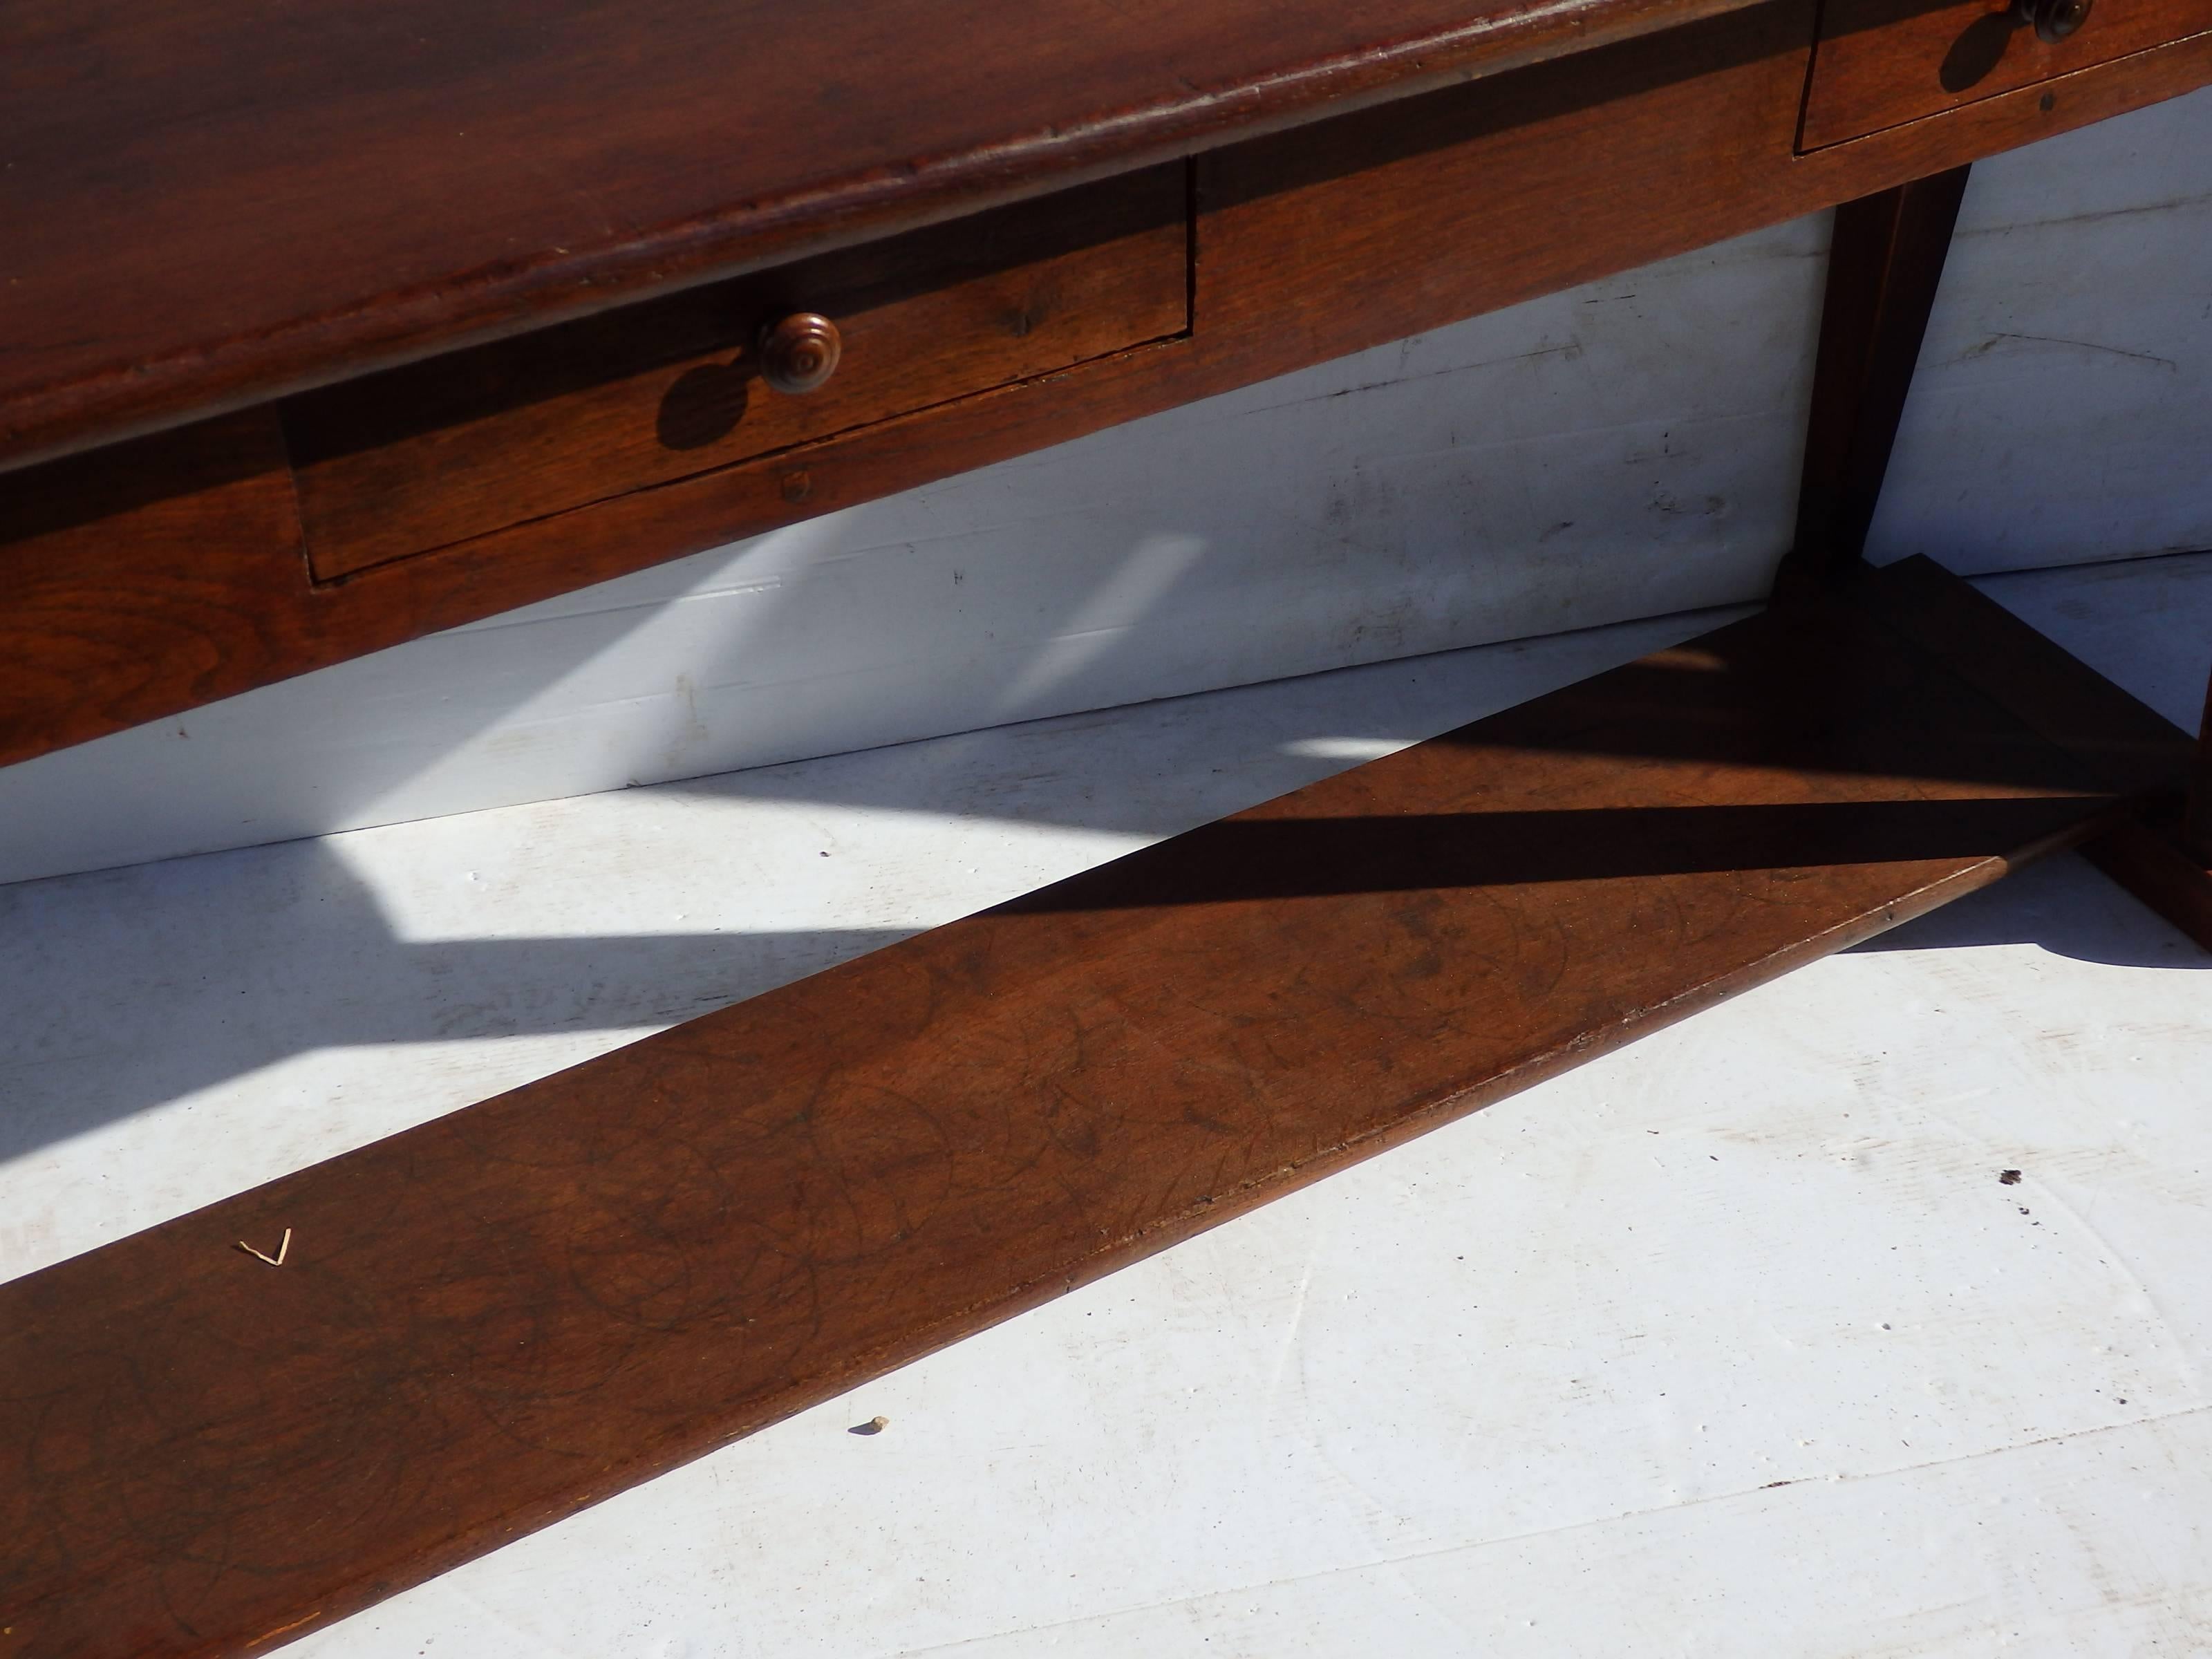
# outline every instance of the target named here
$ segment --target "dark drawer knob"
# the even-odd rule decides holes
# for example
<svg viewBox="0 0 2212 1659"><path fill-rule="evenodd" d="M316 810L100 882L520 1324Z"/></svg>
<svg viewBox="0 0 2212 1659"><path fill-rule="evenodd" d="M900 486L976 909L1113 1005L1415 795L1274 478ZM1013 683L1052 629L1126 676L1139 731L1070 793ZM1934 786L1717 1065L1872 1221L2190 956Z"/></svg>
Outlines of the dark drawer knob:
<svg viewBox="0 0 2212 1659"><path fill-rule="evenodd" d="M2074 33L2087 20L2094 0L2014 0L2014 15L2033 27L2038 38L2046 42L2057 42Z"/></svg>
<svg viewBox="0 0 2212 1659"><path fill-rule="evenodd" d="M802 313L789 315L763 329L759 346L761 378L774 390L791 395L814 392L828 381L837 367L842 351L842 337L835 323L817 313Z"/></svg>

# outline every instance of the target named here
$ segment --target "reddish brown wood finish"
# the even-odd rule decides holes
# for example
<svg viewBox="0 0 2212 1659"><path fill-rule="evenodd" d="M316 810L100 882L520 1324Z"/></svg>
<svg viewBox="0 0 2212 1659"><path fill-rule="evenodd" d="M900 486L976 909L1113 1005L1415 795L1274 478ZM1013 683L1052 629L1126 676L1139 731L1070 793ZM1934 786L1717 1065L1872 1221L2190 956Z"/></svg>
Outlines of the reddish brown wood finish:
<svg viewBox="0 0 2212 1659"><path fill-rule="evenodd" d="M290 672L313 650L313 617L297 603L307 588L294 494L272 410L249 411L69 460L0 483L0 759L140 723Z"/></svg>
<svg viewBox="0 0 2212 1659"><path fill-rule="evenodd" d="M1800 158L1790 150L1811 27L1809 6L1784 0L1732 17L1231 148L1200 159L1199 258L1192 337L1128 353L471 540L323 589L276 574L283 562L257 554L270 580L226 588L220 614L179 614L174 642L159 655L93 653L100 630L20 625L12 638L43 684L64 684L39 662L59 655L88 684L76 696L18 697L0 719L0 763L821 512L868 499L1803 213L2190 90L2212 78L2212 40L2202 38ZM124 588L195 580L210 538L193 532L122 556L87 525L79 553L82 584L46 614L94 615ZM0 544L0 615L15 604L19 566ZM34 471L0 475L0 499L48 489ZM264 642L258 651L228 657L222 641L243 635ZM134 688L128 701L98 690L110 678Z"/></svg>
<svg viewBox="0 0 2212 1659"><path fill-rule="evenodd" d="M657 301L306 394L283 406L312 566L319 580L809 441L1184 331L1188 323L1189 212L1187 168L1179 163ZM792 311L830 311L843 342L835 375L817 390L796 397L763 386L756 343L763 327Z"/></svg>
<svg viewBox="0 0 2212 1659"><path fill-rule="evenodd" d="M0 1288L0 1619L22 1656L220 1655L284 1639L1293 1188L1969 890L2111 820L2124 797L1863 608L1843 603L1759 617ZM271 1268L233 1246L291 1229L286 1265Z"/></svg>
<svg viewBox="0 0 2212 1659"><path fill-rule="evenodd" d="M811 311L792 313L762 325L757 334L757 377L769 390L793 396L811 393L826 385L842 360L843 336L837 325L827 317Z"/></svg>
<svg viewBox="0 0 2212 1659"><path fill-rule="evenodd" d="M952 34L911 0L817 6L349 0L283 15L190 0L27 0L0 27L0 219L44 227L1 250L0 562L0 757L10 758L1854 197L2204 83L2206 36L1796 156L1811 0L1383 0L981 3ZM1006 906L0 1289L0 1627L21 1654L218 1654L277 1643L877 1372L1967 889L2179 789L2189 749L2054 648L2033 650L1928 566L1856 580ZM1195 289L1100 282L1071 334L962 380L914 345L857 405L699 471L640 442L635 362L593 379L540 337L295 403L287 411L323 584L312 581L271 397L799 257L883 258L886 236L1343 107L1352 112L1201 157ZM701 292L561 336L629 342L666 319L678 371L702 367ZM1030 309L1036 292L923 269L907 250L899 304ZM42 467L32 457L252 402L260 407ZM577 490L549 495L528 447L549 445ZM281 1268L230 1248L292 1229Z"/></svg>
<svg viewBox="0 0 2212 1659"><path fill-rule="evenodd" d="M2087 20L2074 33L2047 42L2017 16L2009 0L1955 0L1931 6L1924 0L1823 0L1820 33L1805 102L1801 145L1807 149L1820 148L2212 30L2212 0L2096 0Z"/></svg>
<svg viewBox="0 0 2212 1659"><path fill-rule="evenodd" d="M1793 546L1778 577L1778 588L1820 578L1862 558L1940 281L1970 170L1963 167L1838 206L1834 219Z"/></svg>
<svg viewBox="0 0 2212 1659"><path fill-rule="evenodd" d="M285 8L222 0L13 0L0 27L0 466L283 393L718 275L732 275L1181 155L1231 137L1669 27L1744 0L966 0L955 15L933 0L337 0Z"/></svg>

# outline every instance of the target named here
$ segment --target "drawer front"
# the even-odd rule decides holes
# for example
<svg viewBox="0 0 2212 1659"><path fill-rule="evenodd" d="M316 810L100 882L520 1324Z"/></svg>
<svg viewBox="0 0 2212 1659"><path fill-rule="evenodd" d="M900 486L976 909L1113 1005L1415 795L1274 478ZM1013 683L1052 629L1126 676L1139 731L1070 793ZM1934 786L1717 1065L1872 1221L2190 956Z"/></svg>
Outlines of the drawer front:
<svg viewBox="0 0 2212 1659"><path fill-rule="evenodd" d="M818 440L1185 331L1189 322L1188 171L1178 163L382 374L289 400L283 410L311 567L318 580L329 580L507 527ZM794 313L821 313L836 326L842 346L834 371L817 390L778 392L761 374L763 330Z"/></svg>
<svg viewBox="0 0 2212 1659"><path fill-rule="evenodd" d="M2082 15L2079 0L2021 0L2014 6L1991 0L1955 0L1930 6L1927 0L1825 0L1804 110L1799 149L1809 151L2211 30L2212 0L2092 0Z"/></svg>

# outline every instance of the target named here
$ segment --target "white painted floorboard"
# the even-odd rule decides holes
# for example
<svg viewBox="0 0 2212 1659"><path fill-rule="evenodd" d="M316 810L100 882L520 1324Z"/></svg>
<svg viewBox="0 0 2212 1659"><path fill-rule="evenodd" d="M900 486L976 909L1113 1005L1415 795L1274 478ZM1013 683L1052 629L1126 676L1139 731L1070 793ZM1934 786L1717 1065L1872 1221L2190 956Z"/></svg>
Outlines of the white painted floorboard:
<svg viewBox="0 0 2212 1659"><path fill-rule="evenodd" d="M1814 1659L2212 1655L2212 960L2067 857L1636 1044L633 1492L301 1643L301 1659L855 1659L892 1655L1219 1656ZM1629 657L1711 624L1710 615L1632 624L747 773L0 889L0 1275L21 1273ZM2178 719L2193 719L2212 645L2212 556L1996 579L1989 591Z"/></svg>

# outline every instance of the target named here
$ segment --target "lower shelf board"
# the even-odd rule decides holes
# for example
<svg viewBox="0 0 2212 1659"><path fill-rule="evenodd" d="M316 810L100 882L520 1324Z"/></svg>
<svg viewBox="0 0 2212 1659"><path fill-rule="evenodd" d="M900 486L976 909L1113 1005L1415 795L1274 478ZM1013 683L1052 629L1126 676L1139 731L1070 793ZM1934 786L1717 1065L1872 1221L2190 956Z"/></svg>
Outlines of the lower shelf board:
<svg viewBox="0 0 2212 1659"><path fill-rule="evenodd" d="M311 1629L1297 1187L1995 879L2024 860L2102 830L2188 762L2188 741L1954 580L1925 566L1874 577L1861 593L1761 615L0 1287L0 1655L216 1655L264 1647ZM1897 618L1935 607L1944 624L1917 637Z"/></svg>

